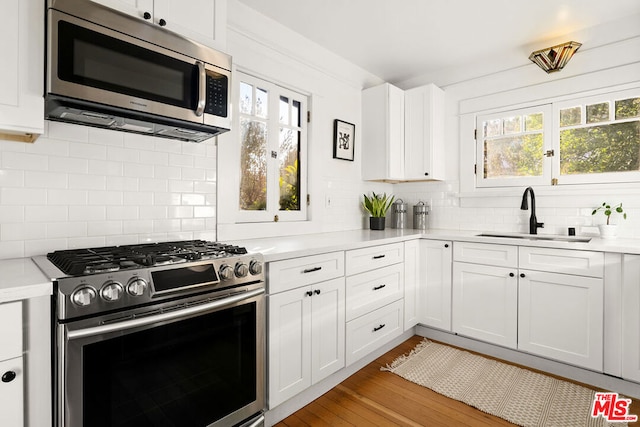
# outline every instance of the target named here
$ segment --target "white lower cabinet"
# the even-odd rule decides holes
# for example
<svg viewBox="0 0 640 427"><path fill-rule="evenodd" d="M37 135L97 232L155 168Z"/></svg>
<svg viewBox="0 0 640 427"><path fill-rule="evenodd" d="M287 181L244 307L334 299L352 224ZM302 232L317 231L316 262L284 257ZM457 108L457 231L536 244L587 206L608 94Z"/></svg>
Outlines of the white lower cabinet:
<svg viewBox="0 0 640 427"><path fill-rule="evenodd" d="M23 390L24 386L22 324L22 301L0 304L0 360L0 426L22 427L24 423L24 399Z"/></svg>
<svg viewBox="0 0 640 427"><path fill-rule="evenodd" d="M23 366L23 357L0 361L0 375L3 379L0 383L0 426L21 427L24 425L24 418L23 383L24 379Z"/></svg>
<svg viewBox="0 0 640 427"><path fill-rule="evenodd" d="M269 407L273 408L345 366L345 284L344 277L301 287L268 296L268 372Z"/></svg>
<svg viewBox="0 0 640 427"><path fill-rule="evenodd" d="M598 278L525 270L519 270L518 349L568 363L599 371L603 370L603 279Z"/></svg>
<svg viewBox="0 0 640 427"><path fill-rule="evenodd" d="M456 333L488 342L512 348L517 348L518 292L518 283L514 268L492 266L459 262L453 262L452 330Z"/></svg>
<svg viewBox="0 0 640 427"><path fill-rule="evenodd" d="M426 240L420 240L420 254L419 263L422 268L420 273L422 280L419 291L419 323L451 332L451 309L452 287L452 242L448 241Z"/></svg>
<svg viewBox="0 0 640 427"><path fill-rule="evenodd" d="M346 332L347 341L346 352L346 365L349 365L383 345L392 339L402 334L403 330L403 301L399 300L377 310L371 312L347 323Z"/></svg>
<svg viewBox="0 0 640 427"><path fill-rule="evenodd" d="M622 378L630 380L640 382L640 270L640 255L631 255L625 254L623 260L622 306Z"/></svg>

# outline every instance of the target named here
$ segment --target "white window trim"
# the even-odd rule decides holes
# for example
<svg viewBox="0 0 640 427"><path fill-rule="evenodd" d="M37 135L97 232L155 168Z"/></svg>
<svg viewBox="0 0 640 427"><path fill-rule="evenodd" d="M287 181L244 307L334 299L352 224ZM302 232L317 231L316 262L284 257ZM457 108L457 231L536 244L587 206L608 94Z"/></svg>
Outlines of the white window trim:
<svg viewBox="0 0 640 427"><path fill-rule="evenodd" d="M550 135L552 131L552 110L550 104L536 106L518 109L514 109L488 114L478 115L476 118L477 139L476 144L477 173L476 174L476 188L483 188L510 187L520 186L543 185L550 183L551 177L551 158L543 156L543 175L536 177L528 177L498 178L484 179L484 138L482 124L485 121L496 118L503 118L509 115L526 115L534 113L543 113L543 135ZM545 137L543 145L543 153L551 149L551 138Z"/></svg>
<svg viewBox="0 0 640 427"><path fill-rule="evenodd" d="M282 211L277 208L277 199L274 195L279 194L278 178L277 174L278 166L267 167L267 194L272 195L267 201L267 210L256 211L240 210L239 205L239 188L242 171L239 166L241 149L240 120L241 114L237 113L233 121L236 132L235 142L238 146L237 155L235 161L238 166L236 170L237 177L234 181L235 197L234 206L236 211L235 218L235 223L262 223L275 222L273 217L278 216L278 222L303 221L308 220L306 199L308 192L308 160L307 125L306 116L308 109L308 95L293 91L243 72L238 71L235 75L235 91L234 100L238 101L240 82L242 81L267 90L269 95L269 110L268 130L270 134L272 129L279 129L280 125L278 116L280 96L300 101L301 126L299 167L302 172L300 178L300 211ZM278 150L270 137L268 151ZM273 164L278 163L279 159L272 159L268 152L267 161Z"/></svg>
<svg viewBox="0 0 640 427"><path fill-rule="evenodd" d="M528 102L505 107L498 107L476 112L468 112L460 115L460 143L462 147L474 144L474 150L460 150L461 180L459 197L485 197L521 194L522 186L536 185L530 182L519 185L482 187L478 185L478 175L482 173L479 164L483 159L477 153L481 135L476 139L472 136L477 128L477 117L482 116L494 116L500 113L535 107L536 104L561 105L565 108L571 104L576 105L591 97L595 99L612 99L615 94L623 93L622 99L635 96L634 93L640 93L639 81L620 85L613 87L596 89L574 94L551 98L538 103ZM541 194L553 194L557 195L572 194L607 194L612 191L611 184L616 184L616 189L636 189L640 178L632 180L628 179L628 173L598 174L598 181L585 181L579 182L562 179L562 185L551 185L551 180L536 187L536 194L541 189ZM559 147L559 132L552 132L553 145ZM559 169L559 155L557 152L553 159L558 162L554 167L553 172L555 178ZM554 110L553 117L555 129L559 129L557 114ZM604 181L605 178L612 178L608 181Z"/></svg>

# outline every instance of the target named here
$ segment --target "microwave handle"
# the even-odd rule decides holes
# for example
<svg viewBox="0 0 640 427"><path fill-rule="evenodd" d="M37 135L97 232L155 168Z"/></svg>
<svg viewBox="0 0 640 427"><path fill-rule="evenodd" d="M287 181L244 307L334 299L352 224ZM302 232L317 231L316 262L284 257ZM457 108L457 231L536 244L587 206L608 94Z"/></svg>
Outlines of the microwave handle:
<svg viewBox="0 0 640 427"><path fill-rule="evenodd" d="M197 107L195 111L195 115L199 117L203 115L206 104L206 77L205 66L204 62L200 61L195 61L198 68L199 80L198 85L198 100Z"/></svg>

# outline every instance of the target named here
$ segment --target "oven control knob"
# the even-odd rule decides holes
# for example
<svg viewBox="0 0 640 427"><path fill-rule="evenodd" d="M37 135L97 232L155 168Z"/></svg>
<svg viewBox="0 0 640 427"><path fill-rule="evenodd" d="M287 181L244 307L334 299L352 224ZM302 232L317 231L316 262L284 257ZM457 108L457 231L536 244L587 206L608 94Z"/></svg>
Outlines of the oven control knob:
<svg viewBox="0 0 640 427"><path fill-rule="evenodd" d="M96 292L94 288L89 286L84 286L72 292L71 298L72 302L76 305L82 307L90 305L97 296Z"/></svg>
<svg viewBox="0 0 640 427"><path fill-rule="evenodd" d="M116 282L107 282L101 289L100 294L103 299L107 301L116 301L120 299L124 291L123 287L120 283Z"/></svg>
<svg viewBox="0 0 640 427"><path fill-rule="evenodd" d="M249 268L246 263L242 262L238 262L235 266L234 272L236 277L241 278L246 277L249 271Z"/></svg>
<svg viewBox="0 0 640 427"><path fill-rule="evenodd" d="M144 279L140 278L135 278L130 280L127 286L127 291L129 295L136 297L142 296L145 292L147 288L147 283Z"/></svg>
<svg viewBox="0 0 640 427"><path fill-rule="evenodd" d="M249 265L249 272L253 275L258 275L262 273L263 269L262 263L256 260L252 260Z"/></svg>
<svg viewBox="0 0 640 427"><path fill-rule="evenodd" d="M234 271L233 270L229 265L225 264L220 267L219 272L221 279L225 280L229 280L233 279L234 275Z"/></svg>

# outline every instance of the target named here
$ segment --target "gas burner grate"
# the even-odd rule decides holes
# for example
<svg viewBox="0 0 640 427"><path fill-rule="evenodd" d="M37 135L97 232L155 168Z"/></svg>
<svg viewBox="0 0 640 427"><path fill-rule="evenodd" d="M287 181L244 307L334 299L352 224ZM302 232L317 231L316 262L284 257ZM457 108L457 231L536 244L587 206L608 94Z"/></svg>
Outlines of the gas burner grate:
<svg viewBox="0 0 640 427"><path fill-rule="evenodd" d="M87 249L61 250L50 253L46 256L52 263L67 275L76 276L153 266L206 259L219 258L246 254L247 250L243 247L215 242L200 240L180 241L104 247Z"/></svg>

